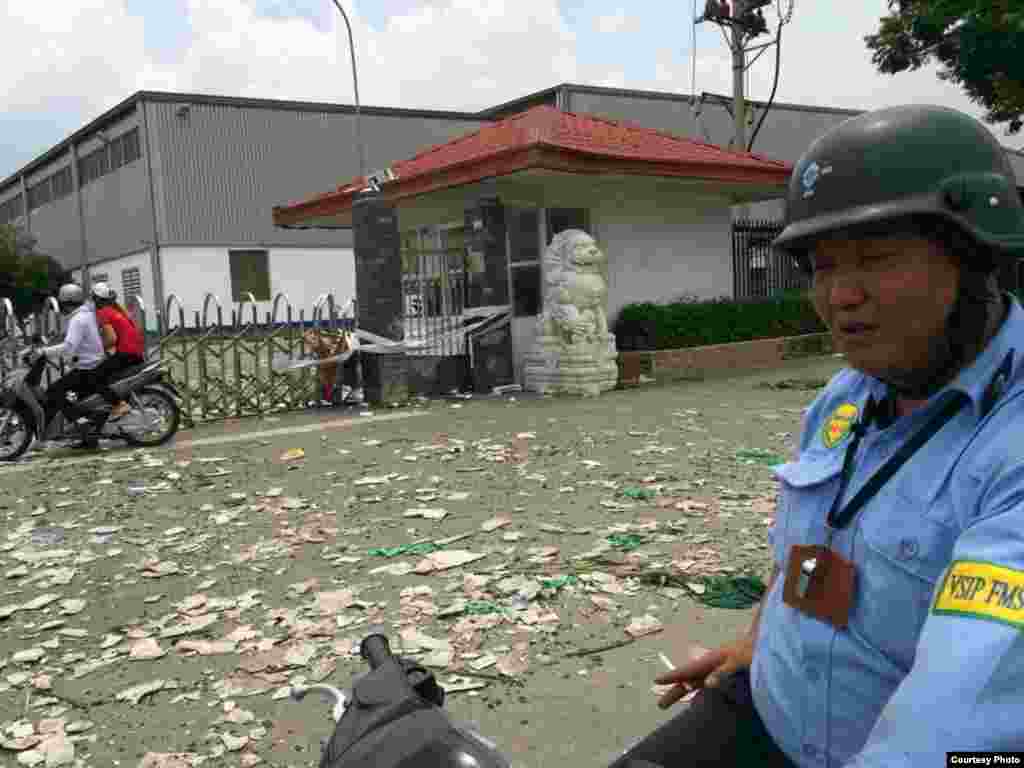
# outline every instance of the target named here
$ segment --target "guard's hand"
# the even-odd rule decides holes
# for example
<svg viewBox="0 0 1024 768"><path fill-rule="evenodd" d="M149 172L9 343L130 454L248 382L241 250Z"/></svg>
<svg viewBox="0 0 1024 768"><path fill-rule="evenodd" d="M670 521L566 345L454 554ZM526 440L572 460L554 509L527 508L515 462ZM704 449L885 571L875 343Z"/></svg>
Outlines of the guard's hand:
<svg viewBox="0 0 1024 768"><path fill-rule="evenodd" d="M749 668L752 662L753 643L745 638L734 643L712 650L672 671L655 678L655 683L662 685L675 685L659 701L659 708L667 709L689 693L700 688L712 688L717 686L723 677L739 670Z"/></svg>

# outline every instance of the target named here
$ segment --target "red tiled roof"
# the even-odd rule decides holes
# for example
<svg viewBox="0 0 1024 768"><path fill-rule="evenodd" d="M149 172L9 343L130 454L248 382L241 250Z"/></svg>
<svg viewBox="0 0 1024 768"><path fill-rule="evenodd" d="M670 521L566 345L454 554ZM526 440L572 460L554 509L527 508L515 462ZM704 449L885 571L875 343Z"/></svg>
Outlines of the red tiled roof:
<svg viewBox="0 0 1024 768"><path fill-rule="evenodd" d="M531 149L553 150L559 153L652 165L651 175L661 175L670 170L671 175L755 183L785 184L791 170L790 165L755 154L727 150L712 144L679 137L644 127L583 114L566 113L543 104L443 144L428 148L409 159L396 162L390 167L397 177L396 185L426 176L441 175L472 165L481 165L478 179L497 174L486 172L488 163L509 154ZM304 217L302 213L325 215L324 203L335 200L341 209L348 207L355 192L365 186L365 179L357 178L334 191L297 203L275 208L275 217L293 221ZM532 163L524 162L519 170L531 167Z"/></svg>
<svg viewBox="0 0 1024 768"><path fill-rule="evenodd" d="M617 122L589 115L562 112L550 106L542 105L447 143L430 148L408 160L397 163L392 168L401 179L512 149L542 145L624 159L656 160L790 172L786 164L756 155L729 151L712 144L681 138L662 132L622 122Z"/></svg>

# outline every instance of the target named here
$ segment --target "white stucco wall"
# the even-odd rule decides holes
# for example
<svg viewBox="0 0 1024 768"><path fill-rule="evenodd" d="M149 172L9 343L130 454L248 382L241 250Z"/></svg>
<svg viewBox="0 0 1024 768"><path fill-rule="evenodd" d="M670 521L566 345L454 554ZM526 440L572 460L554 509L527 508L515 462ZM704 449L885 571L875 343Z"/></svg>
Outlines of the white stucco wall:
<svg viewBox="0 0 1024 768"><path fill-rule="evenodd" d="M117 293L119 302L125 303L125 292L122 276L124 270L138 267L141 286L141 296L146 308L146 325L149 330L156 330L157 324L155 313L155 291L149 250L92 264L89 268L91 282L96 282L97 278L105 275L110 285ZM75 281L81 282L81 269L72 272Z"/></svg>
<svg viewBox="0 0 1024 768"><path fill-rule="evenodd" d="M310 320L315 301L322 293L333 293L340 310L355 294L354 252L350 249L269 248L269 263L271 300L279 292L285 292L293 308L293 318L297 321L299 309L305 309L305 318ZM230 322L233 308L227 247L168 247L161 250L165 297L176 294L186 312L186 324L192 325L195 311L201 312L205 295L209 291L218 297L222 305L224 322ZM257 305L259 322L264 322L266 314L271 308L272 301L259 301ZM216 303L211 302L208 320L216 320ZM283 302L279 308L279 319L285 319L285 306ZM251 308L247 305L243 311L246 321L251 317Z"/></svg>
<svg viewBox="0 0 1024 768"><path fill-rule="evenodd" d="M636 302L673 300L690 293L704 299L732 295L731 212L727 200L686 198L682 195L676 200L608 200L592 210L592 227L609 260L609 323L613 322L622 306Z"/></svg>

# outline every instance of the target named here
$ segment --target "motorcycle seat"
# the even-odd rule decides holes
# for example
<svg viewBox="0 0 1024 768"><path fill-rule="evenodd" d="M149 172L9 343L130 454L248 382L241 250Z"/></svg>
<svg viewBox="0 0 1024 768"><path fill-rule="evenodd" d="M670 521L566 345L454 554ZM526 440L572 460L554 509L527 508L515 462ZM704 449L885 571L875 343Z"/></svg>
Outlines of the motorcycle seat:
<svg viewBox="0 0 1024 768"><path fill-rule="evenodd" d="M160 362L155 362L137 366L133 366L125 370L123 374L111 383L111 389L117 394L122 395L129 391L137 384L144 384L154 379L159 377Z"/></svg>
<svg viewBox="0 0 1024 768"><path fill-rule="evenodd" d="M141 363L143 364L134 365L117 372L111 381L121 381L134 376L143 371L151 363Z"/></svg>

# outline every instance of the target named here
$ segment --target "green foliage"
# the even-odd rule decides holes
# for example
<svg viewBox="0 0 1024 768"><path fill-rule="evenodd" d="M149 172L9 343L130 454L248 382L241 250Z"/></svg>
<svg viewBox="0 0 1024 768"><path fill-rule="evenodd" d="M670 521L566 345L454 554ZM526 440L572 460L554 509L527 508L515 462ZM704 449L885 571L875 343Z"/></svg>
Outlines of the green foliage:
<svg viewBox="0 0 1024 768"><path fill-rule="evenodd" d="M17 315L21 316L37 310L46 296L55 295L61 283L68 279L68 274L54 258L36 252L36 240L25 232L10 225L0 225L0 298L7 298L11 300Z"/></svg>
<svg viewBox="0 0 1024 768"><path fill-rule="evenodd" d="M621 310L613 328L620 351L676 349L824 332L825 328L803 292L793 291L767 300L740 302L725 297L703 302L687 297L671 303L643 303L628 305Z"/></svg>
<svg viewBox="0 0 1024 768"><path fill-rule="evenodd" d="M973 101L988 110L985 119L992 124L1007 123L1010 133L1017 133L1024 125L1024 9L1018 0L888 0L890 13L881 19L878 33L864 37L879 72L890 74L916 70L933 61L940 63L939 77L962 87Z"/></svg>

